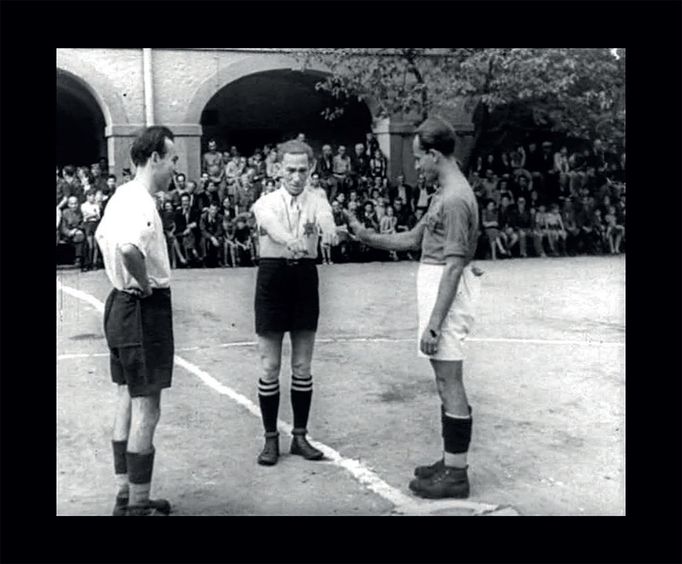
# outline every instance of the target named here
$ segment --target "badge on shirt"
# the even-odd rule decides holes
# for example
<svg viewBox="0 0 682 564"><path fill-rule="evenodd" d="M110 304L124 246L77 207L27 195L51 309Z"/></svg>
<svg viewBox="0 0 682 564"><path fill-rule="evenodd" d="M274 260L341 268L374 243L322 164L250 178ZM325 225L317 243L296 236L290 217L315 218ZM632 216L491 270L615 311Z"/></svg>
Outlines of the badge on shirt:
<svg viewBox="0 0 682 564"><path fill-rule="evenodd" d="M307 220L304 224L304 235L307 236L311 236L315 235L315 223L308 221Z"/></svg>

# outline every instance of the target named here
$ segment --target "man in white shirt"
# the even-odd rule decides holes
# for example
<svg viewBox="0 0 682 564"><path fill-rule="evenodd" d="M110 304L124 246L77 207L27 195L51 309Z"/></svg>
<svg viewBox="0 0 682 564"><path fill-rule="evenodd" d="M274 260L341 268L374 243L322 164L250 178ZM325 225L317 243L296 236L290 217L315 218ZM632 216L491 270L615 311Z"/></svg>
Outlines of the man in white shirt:
<svg viewBox="0 0 682 564"><path fill-rule="evenodd" d="M258 384L259 399L265 432L265 447L258 457L258 464L275 465L279 456L279 439L277 424L280 397L279 382L283 335L289 331L292 347L292 365L291 398L294 422L293 435L290 452L311 460L320 460L324 455L306 440L308 418L312 395L311 364L319 314L318 276L316 265L318 242L321 234L323 245L337 244L336 231L331 208L328 201L306 188L311 175L313 156L311 147L297 139L283 143L280 148L282 187L260 198L252 207L258 225L260 254L257 277L255 303L255 321L262 366L262 374Z"/></svg>
<svg viewBox="0 0 682 564"><path fill-rule="evenodd" d="M113 440L114 466L118 487L114 516L145 516L168 515L171 506L167 500L150 500L150 492L155 450L153 443L154 432L160 416L160 391L171 386L174 351L170 281L170 264L162 223L155 204L154 194L169 187L177 161L173 132L163 126L153 126L142 131L131 147L131 158L136 168L135 178L116 190L96 231L96 237L102 253L106 273L114 288L107 299L104 314L104 329L110 352L111 379L118 385L118 399L114 421Z"/></svg>

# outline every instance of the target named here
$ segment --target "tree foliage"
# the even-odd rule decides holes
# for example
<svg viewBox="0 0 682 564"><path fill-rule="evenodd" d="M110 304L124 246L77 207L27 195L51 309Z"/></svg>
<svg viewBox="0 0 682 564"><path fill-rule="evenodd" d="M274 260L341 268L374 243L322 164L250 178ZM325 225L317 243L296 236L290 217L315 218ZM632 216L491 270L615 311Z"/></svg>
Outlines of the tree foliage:
<svg viewBox="0 0 682 564"><path fill-rule="evenodd" d="M625 118L625 51L619 49L616 56L610 49L510 48L437 49L415 48L404 49L349 48L324 50L306 50L300 55L303 66L323 65L331 73L317 84L317 88L332 95L336 103L324 111L327 119L333 119L342 113L344 104L350 97L374 101L376 118L392 116L416 123L433 111L445 114L463 111L472 116L474 127L474 153L483 134L492 127L491 116L495 110L507 106L522 105L529 109L537 126L575 137L603 137L615 142L623 141Z"/></svg>

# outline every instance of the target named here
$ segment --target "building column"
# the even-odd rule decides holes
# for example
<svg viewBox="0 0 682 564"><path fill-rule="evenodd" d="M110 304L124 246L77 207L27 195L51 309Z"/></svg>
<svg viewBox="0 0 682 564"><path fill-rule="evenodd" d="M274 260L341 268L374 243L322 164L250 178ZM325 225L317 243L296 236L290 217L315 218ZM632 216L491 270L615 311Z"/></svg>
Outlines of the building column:
<svg viewBox="0 0 682 564"><path fill-rule="evenodd" d="M415 127L410 123L400 121L393 118L378 119L373 122L373 131L378 141L380 148L388 160L388 177L390 182L395 182L398 175L403 174L407 183L413 185L416 181L416 175L412 150L412 144Z"/></svg>
<svg viewBox="0 0 682 564"><path fill-rule="evenodd" d="M201 143L202 127L198 124L170 124L166 125L174 134L176 150L178 155L177 171L186 174L187 179L198 181L201 173ZM105 128L105 136L107 140L110 171L120 180L124 168L134 169L130 160L130 150L133 142L139 131L146 126L142 124L137 125L125 124L114 124Z"/></svg>

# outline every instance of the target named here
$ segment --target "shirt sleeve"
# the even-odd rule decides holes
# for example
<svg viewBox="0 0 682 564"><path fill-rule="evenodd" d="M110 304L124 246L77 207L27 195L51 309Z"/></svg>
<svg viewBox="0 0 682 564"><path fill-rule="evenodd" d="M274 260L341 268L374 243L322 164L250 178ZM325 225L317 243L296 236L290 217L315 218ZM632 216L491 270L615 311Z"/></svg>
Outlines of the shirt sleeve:
<svg viewBox="0 0 682 564"><path fill-rule="evenodd" d="M268 198L260 198L252 207L258 226L264 230L270 238L277 243L285 245L294 238L283 227L268 202Z"/></svg>
<svg viewBox="0 0 682 564"><path fill-rule="evenodd" d="M125 220L120 223L115 230L114 236L116 244L119 248L127 244L134 245L142 254L146 259L148 247L154 232L154 218L152 213L155 209L148 206L139 205L135 208L131 207L126 210Z"/></svg>
<svg viewBox="0 0 682 564"><path fill-rule="evenodd" d="M469 208L464 201L457 200L444 207L443 214L443 219L445 234L445 239L443 245L443 253L444 259L451 256L468 257L470 254L470 242L469 229L471 222L470 212Z"/></svg>

